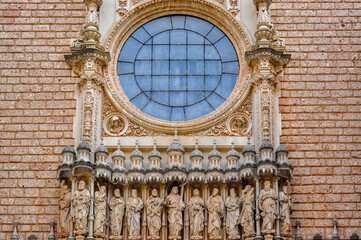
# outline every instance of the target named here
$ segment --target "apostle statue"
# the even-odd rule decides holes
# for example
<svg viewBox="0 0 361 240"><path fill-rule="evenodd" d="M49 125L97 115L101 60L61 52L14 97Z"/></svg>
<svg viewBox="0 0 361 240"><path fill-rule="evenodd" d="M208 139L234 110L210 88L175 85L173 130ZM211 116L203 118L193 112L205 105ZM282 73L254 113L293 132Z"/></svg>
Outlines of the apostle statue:
<svg viewBox="0 0 361 240"><path fill-rule="evenodd" d="M123 198L124 197L121 197L120 191L117 187L114 191L109 204L110 210L110 223L111 235L110 239L117 239L115 240L121 239L122 228L123 226L123 219L125 206L125 202Z"/></svg>
<svg viewBox="0 0 361 240"><path fill-rule="evenodd" d="M95 214L94 231L94 235L97 237L102 238L105 236L104 233L104 229L106 221L106 213L107 199L106 186L99 186L99 183L98 186L99 190L95 192L94 204Z"/></svg>
<svg viewBox="0 0 361 240"><path fill-rule="evenodd" d="M147 199L146 204L147 221L148 229L148 238L151 239L159 239L161 226L161 217L163 206L163 199L159 197L158 196L158 191L155 187L153 190L152 188L151 196Z"/></svg>
<svg viewBox="0 0 361 240"><path fill-rule="evenodd" d="M274 225L276 217L276 205L277 195L274 189L271 188L271 182L269 181L265 181L263 190L261 190L259 198L259 209L260 209L263 222L262 223L261 232L265 235L270 235L274 233L275 231Z"/></svg>
<svg viewBox="0 0 361 240"><path fill-rule="evenodd" d="M200 193L199 189L194 189L193 192L193 196L190 200L188 204L188 208L190 221L190 231L191 239L203 239L204 221L204 213L205 205L204 200L200 197Z"/></svg>
<svg viewBox="0 0 361 240"><path fill-rule="evenodd" d="M239 226L240 203L240 199L236 196L236 191L233 187L230 191L230 196L227 197L225 204L227 210L226 223L226 230L228 237L228 239L238 239L240 238L239 229L238 224Z"/></svg>
<svg viewBox="0 0 361 240"><path fill-rule="evenodd" d="M63 181L61 183L61 189L59 205L60 212L59 221L59 232L61 236L61 237L65 237L65 238L69 236L69 222L70 214L71 196L71 192L67 184Z"/></svg>
<svg viewBox="0 0 361 240"><path fill-rule="evenodd" d="M80 180L78 184L78 189L74 192L74 196L72 198L73 209L72 213L72 217L75 224L74 225L74 231L75 235L80 237L86 235L88 231L87 222L87 218L89 213L90 201L90 193L88 189L86 189L86 184L84 180Z"/></svg>
<svg viewBox="0 0 361 240"><path fill-rule="evenodd" d="M140 227L141 223L140 219L143 207L143 202L141 198L137 196L137 191L136 189L132 189L131 195L132 196L127 199L126 206L127 225L128 229L129 239L139 239L141 238L140 231Z"/></svg>
<svg viewBox="0 0 361 240"><path fill-rule="evenodd" d="M169 239L180 239L180 232L183 226L182 213L185 207L185 205L181 197L178 192L178 187L173 187L170 194L167 196L166 201L167 210L168 214L169 230Z"/></svg>
<svg viewBox="0 0 361 240"><path fill-rule="evenodd" d="M208 230L209 238L212 239L221 239L221 224L224 212L224 204L222 198L218 195L219 191L219 189L218 188L214 188L212 192L212 194L209 198L207 203L207 207L209 216L208 223Z"/></svg>
<svg viewBox="0 0 361 240"><path fill-rule="evenodd" d="M255 234L254 209L255 211L254 200L254 188L248 184L242 192L241 201L242 205L242 209L240 217L240 223L243 229L244 233L243 237L246 238L253 238Z"/></svg>
<svg viewBox="0 0 361 240"><path fill-rule="evenodd" d="M281 207L281 212L280 210L281 216L281 233L283 237L288 237L290 236L291 226L290 217L292 205L291 199L289 195L288 194L288 188L287 186L283 186L283 192L280 192L279 195L279 199Z"/></svg>

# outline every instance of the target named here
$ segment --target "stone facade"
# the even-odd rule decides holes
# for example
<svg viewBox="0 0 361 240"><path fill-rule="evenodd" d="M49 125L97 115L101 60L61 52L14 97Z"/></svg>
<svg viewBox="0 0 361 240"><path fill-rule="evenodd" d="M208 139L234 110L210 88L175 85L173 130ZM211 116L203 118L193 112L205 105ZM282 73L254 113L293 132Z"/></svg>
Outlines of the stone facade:
<svg viewBox="0 0 361 240"><path fill-rule="evenodd" d="M273 92L278 97L280 115L274 114L271 118L282 137L273 141L286 145L290 151L289 160L294 169L290 192L293 204L291 218L294 237L296 219L300 219L302 237L311 238L317 231L324 237L330 238L334 233L332 218L338 218L338 232L341 238L349 238L354 231L360 234L361 187L360 136L360 81L359 60L361 4L357 1L275 1L270 5L272 21L279 37L283 38L287 46L286 53L293 54L283 74L275 78L279 83ZM51 219L59 220L60 182L56 179L58 165L62 162L61 153L65 146L79 143L79 115L76 108L82 89L77 84L81 80L65 62L64 55L70 55L71 40L77 38L86 18L87 9L82 1L3 1L1 5L1 42L0 129L0 239L10 239L13 235L13 221L18 220L18 237L25 240L33 233L41 239L48 239ZM238 13L236 1L230 1L229 10L233 16ZM119 13L125 14L124 1L119 1ZM142 127L130 122L135 130ZM217 1L226 7L228 1ZM100 141L98 137L93 144L97 146ZM157 135L148 131L147 136ZM115 144L111 144L112 150L116 150ZM168 132L164 135L174 135Z"/></svg>

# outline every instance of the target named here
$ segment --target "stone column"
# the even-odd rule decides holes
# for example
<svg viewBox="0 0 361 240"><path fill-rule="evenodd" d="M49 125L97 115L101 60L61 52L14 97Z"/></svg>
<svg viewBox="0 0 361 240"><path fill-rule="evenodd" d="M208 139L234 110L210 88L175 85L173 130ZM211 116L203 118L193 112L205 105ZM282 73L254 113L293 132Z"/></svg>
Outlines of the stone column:
<svg viewBox="0 0 361 240"><path fill-rule="evenodd" d="M142 234L142 239L145 240L147 239L147 224L146 217L147 215L146 211L146 207L144 205L143 209L142 218L142 231L141 236ZM147 197L148 186L146 185L142 185L142 199L144 204L146 203Z"/></svg>
<svg viewBox="0 0 361 240"><path fill-rule="evenodd" d="M190 185L187 184L185 187L185 195L184 200L185 204L184 215L184 240L189 240L190 238L190 225L189 218L188 207L188 203L190 199Z"/></svg>
<svg viewBox="0 0 361 240"><path fill-rule="evenodd" d="M261 234L261 228L260 221L261 217L260 215L260 211L258 207L259 203L260 185L260 180L257 176L255 179L256 181L256 235L255 239L259 239L257 240L263 239L262 235Z"/></svg>
<svg viewBox="0 0 361 240"><path fill-rule="evenodd" d="M209 239L208 236L208 212L207 207L205 207L204 218L204 240L208 240ZM209 194L209 188L208 184L204 184L202 188L203 188L202 190L204 202L207 203Z"/></svg>
<svg viewBox="0 0 361 240"><path fill-rule="evenodd" d="M275 191L277 195L276 211L277 213L276 221L275 232L275 239L282 239L280 232L280 219L281 221L280 213L280 209L279 192L279 185L278 187L279 178L277 177L275 177L274 181L274 185Z"/></svg>
<svg viewBox="0 0 361 240"><path fill-rule="evenodd" d="M92 240L90 239L95 239L93 233L94 235L94 184L95 180L94 177L91 177L90 180L90 207L88 219L88 234L87 239Z"/></svg>

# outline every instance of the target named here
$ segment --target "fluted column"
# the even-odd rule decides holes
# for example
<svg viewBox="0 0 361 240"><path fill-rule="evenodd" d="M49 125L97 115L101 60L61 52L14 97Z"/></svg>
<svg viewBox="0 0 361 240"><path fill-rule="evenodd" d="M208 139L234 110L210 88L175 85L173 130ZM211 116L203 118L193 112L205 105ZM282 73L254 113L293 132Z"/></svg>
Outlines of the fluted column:
<svg viewBox="0 0 361 240"><path fill-rule="evenodd" d="M94 189L95 191L94 187L95 179L96 178L92 177L90 179L90 207L88 219L88 234L87 239L95 239L93 233L94 235Z"/></svg>
<svg viewBox="0 0 361 240"><path fill-rule="evenodd" d="M74 220L72 215L73 211L73 205L71 200L70 208L70 212L69 229L69 235L68 239L70 240L74 239ZM74 196L74 194L76 187L76 179L75 177L71 177L71 195Z"/></svg>
<svg viewBox="0 0 361 240"><path fill-rule="evenodd" d="M275 239L280 239L282 238L280 234L280 219L281 221L280 213L280 209L279 192L279 187L278 185L279 179L277 176L274 180L274 184L275 190L277 197L277 202L276 209L277 215L276 219L275 234Z"/></svg>
<svg viewBox="0 0 361 240"><path fill-rule="evenodd" d="M258 208L259 204L260 184L260 180L257 176L256 179L256 211L256 235L255 239L262 239L261 231L260 220L261 219L259 207Z"/></svg>

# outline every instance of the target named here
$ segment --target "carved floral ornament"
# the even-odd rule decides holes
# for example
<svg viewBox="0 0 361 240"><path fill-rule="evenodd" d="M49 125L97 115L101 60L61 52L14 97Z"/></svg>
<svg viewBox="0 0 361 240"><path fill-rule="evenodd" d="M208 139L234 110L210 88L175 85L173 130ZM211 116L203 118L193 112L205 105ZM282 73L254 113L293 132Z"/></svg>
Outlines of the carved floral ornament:
<svg viewBox="0 0 361 240"><path fill-rule="evenodd" d="M216 4L201 0L174 1L164 0L162 1L146 1L137 5L123 16L106 37L105 42L105 49L110 52L112 59L117 59L121 48L130 35L143 24L159 17L175 14L180 14L189 15L201 18L208 21L221 29L229 38L234 46L238 56L240 68L238 79L235 87L231 95L222 106L211 113L198 119L187 121L174 122L162 120L152 117L144 113L133 105L129 100L123 91L117 75L117 62L115 61L106 68L104 72L106 81L105 90L108 94L110 101L116 108L127 116L131 122L149 129L167 134L172 132L176 126L181 134L186 134L193 132L198 132L212 127L217 123L224 121L233 113L232 109L236 109L243 104L251 88L250 77L250 69L245 60L245 50L250 48L251 38L243 26L227 11L220 6ZM167 9L167 11L159 11L159 7Z"/></svg>

